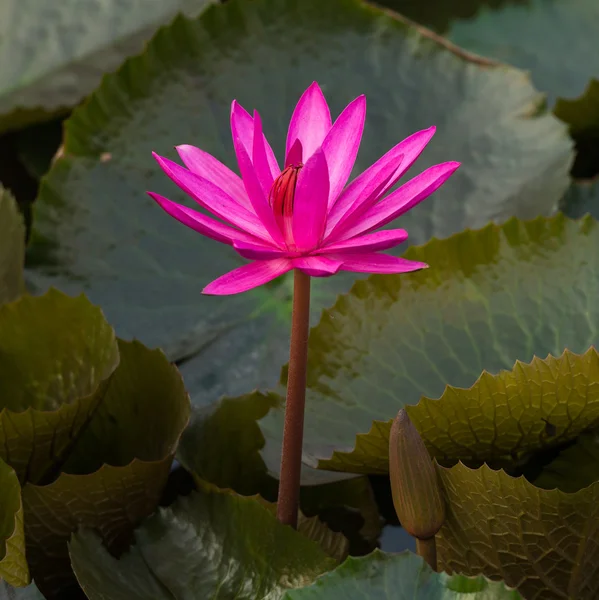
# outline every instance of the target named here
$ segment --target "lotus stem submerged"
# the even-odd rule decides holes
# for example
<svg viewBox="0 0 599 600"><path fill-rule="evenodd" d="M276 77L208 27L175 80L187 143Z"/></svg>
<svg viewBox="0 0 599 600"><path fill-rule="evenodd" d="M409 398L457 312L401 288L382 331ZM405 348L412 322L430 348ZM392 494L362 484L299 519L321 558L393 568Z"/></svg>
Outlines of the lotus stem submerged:
<svg viewBox="0 0 599 600"><path fill-rule="evenodd" d="M277 518L282 523L297 529L300 487L306 384L309 326L310 290L310 276L297 269L294 272L294 289L289 363L280 478L277 509Z"/></svg>

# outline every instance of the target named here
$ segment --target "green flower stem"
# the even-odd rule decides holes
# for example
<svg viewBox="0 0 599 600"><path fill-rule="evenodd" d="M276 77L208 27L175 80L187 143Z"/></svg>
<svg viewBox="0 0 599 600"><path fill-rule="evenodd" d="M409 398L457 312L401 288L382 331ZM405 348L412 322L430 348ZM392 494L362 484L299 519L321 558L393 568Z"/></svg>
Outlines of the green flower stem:
<svg viewBox="0 0 599 600"><path fill-rule="evenodd" d="M282 523L297 528L299 501L305 403L309 325L310 293L310 277L299 270L294 270L294 291L288 377L280 477L277 511L277 518Z"/></svg>
<svg viewBox="0 0 599 600"><path fill-rule="evenodd" d="M430 566L434 571L437 571L437 557L436 544L435 537L427 539L420 539L416 538L416 550L417 554L423 558Z"/></svg>

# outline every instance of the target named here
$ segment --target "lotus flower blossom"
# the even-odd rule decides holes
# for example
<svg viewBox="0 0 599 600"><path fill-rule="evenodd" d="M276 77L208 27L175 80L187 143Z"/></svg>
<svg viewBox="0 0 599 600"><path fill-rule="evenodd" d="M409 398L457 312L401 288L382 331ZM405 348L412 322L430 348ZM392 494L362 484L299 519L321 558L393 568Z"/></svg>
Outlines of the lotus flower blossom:
<svg viewBox="0 0 599 600"><path fill-rule="evenodd" d="M215 215L216 219L173 202L156 193L148 193L168 214L203 235L229 245L250 262L216 279L203 290L206 294L224 295L243 292L266 283L293 269L298 269L313 277L329 277L340 271L395 274L422 269L426 264L380 253L404 242L409 235L402 229L375 230L389 223L429 196L446 181L459 166L458 162L446 162L431 167L389 194L391 189L416 160L434 134L434 126L415 133L398 144L346 186L357 156L365 122L366 100L363 95L350 102L333 124L326 99L315 81L303 94L294 110L288 129L285 161L282 170L264 134L260 116L256 110L252 116L233 100L231 111L231 130L241 178L210 154L189 144L175 148L186 168L154 153L155 158L166 174L204 209Z"/></svg>

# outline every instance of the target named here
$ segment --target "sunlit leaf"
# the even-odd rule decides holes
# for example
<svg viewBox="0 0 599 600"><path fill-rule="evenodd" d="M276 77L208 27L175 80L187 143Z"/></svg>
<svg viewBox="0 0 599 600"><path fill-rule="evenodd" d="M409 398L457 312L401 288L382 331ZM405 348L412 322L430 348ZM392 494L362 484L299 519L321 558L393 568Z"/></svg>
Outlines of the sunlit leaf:
<svg viewBox="0 0 599 600"><path fill-rule="evenodd" d="M155 600L235 598L239 600L272 600L280 598L286 589L305 585L337 564L317 544L290 528L279 523L268 508L254 499L209 487L198 493L180 498L172 507L160 509L135 532L136 544L118 561L108 553L97 536L86 530L75 535L70 544L71 561L79 582L90 600Z"/></svg>

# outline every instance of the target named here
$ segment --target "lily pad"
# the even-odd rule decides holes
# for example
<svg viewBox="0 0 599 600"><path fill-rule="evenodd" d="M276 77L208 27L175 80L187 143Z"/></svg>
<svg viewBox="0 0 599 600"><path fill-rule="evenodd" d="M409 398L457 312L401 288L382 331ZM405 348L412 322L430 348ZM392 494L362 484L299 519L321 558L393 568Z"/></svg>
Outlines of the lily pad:
<svg viewBox="0 0 599 600"><path fill-rule="evenodd" d="M157 2L150 0L88 0L83 7L78 0L65 0L58 4L49 4L41 0L4 0L0 6L0 131L17 128L29 123L46 120L78 103L99 84L104 73L115 70L125 58L142 50L145 43L159 26L169 21L181 10L193 15L198 14L208 0L172 0Z"/></svg>
<svg viewBox="0 0 599 600"><path fill-rule="evenodd" d="M517 591L509 589L501 582L493 582L481 576L473 578L434 572L419 556L406 552L391 554L376 551L368 556L357 558L351 557L335 570L322 576L314 583L307 587L287 592L282 600L371 600L520 600L521 596Z"/></svg>
<svg viewBox="0 0 599 600"><path fill-rule="evenodd" d="M532 80L539 89L547 93L551 105L557 96L568 97L578 96L583 90L589 78L599 74L599 56L596 51L596 32L599 25L599 4L593 0L461 0L449 2L441 0L378 0L383 4L433 29L466 50L513 65L531 72Z"/></svg>
<svg viewBox="0 0 599 600"><path fill-rule="evenodd" d="M70 292L83 290L102 307L121 338L138 338L148 345L162 347L171 360L178 361L195 404L206 404L222 396L245 394L248 389L273 386L288 350L292 282L287 276L250 293L224 299L202 296L201 289L214 278L244 262L231 248L204 238L166 216L145 194L147 188L184 203L190 202L167 179L151 158L151 150L166 152L176 144L193 143L234 167L234 157L229 128L230 103L234 98L263 114L265 130L280 158L289 118L301 93L315 78L321 84L335 114L360 93L367 94L369 111L356 172L368 166L400 140L418 129L437 124L437 134L416 169L447 160L460 160L464 166L438 194L400 220L416 243L516 215L526 219L553 212L568 183L567 175L573 154L565 126L542 110L542 99L523 72L473 59L397 17L356 0L235 0L210 7L197 20L178 19L154 37L143 56L128 60L117 73L106 77L97 92L67 120L63 157L56 162L40 187L28 260L28 282L36 292L53 285ZM318 322L320 309L333 303L339 293L347 291L356 277L348 274L314 282L312 323Z"/></svg>
<svg viewBox="0 0 599 600"><path fill-rule="evenodd" d="M17 205L11 194L0 185L0 304L14 300L24 291L23 272L25 249L25 228L23 219L19 212Z"/></svg>
<svg viewBox="0 0 599 600"><path fill-rule="evenodd" d="M524 222L513 219L501 226L491 225L477 231L468 231L409 250L406 257L428 263L431 268L407 277L374 276L357 284L328 311L310 335L304 461L316 467L366 473L387 473L389 421L403 406L416 404L422 396L438 398L447 386L466 387L473 385L483 370L493 374L512 367L517 359L529 361L535 356L560 355L567 347L573 352L583 352L599 341L599 234L599 224L589 216L576 222L561 215ZM494 404L486 406L481 402L470 443L507 445L502 452L519 438L515 415L504 423L492 424ZM268 447L281 440L283 408L274 408L260 422ZM485 391L493 377L485 374L473 392L449 390L447 395L458 394L475 407L477 390ZM563 415L567 408L560 400L553 413L535 413L538 420L529 440L546 425L541 419ZM505 427L506 438L493 439L492 429ZM439 438L429 440L433 447L444 437L448 445L447 435L437 431ZM485 423L480 443L475 439L480 423ZM517 379L519 366L514 374L502 374L496 381L511 377ZM356 433L370 432L359 438L355 453ZM534 419L535 411L532 405L529 419ZM454 450L460 446L460 438L454 442ZM503 408L502 415L509 418L509 411ZM566 415L559 427L568 425ZM458 451L469 456L468 447ZM409 416L418 419L414 408ZM462 433L461 423L453 423ZM541 387L542 394L553 392ZM566 376L570 365L564 363Z"/></svg>
<svg viewBox="0 0 599 600"><path fill-rule="evenodd" d="M23 296L17 301L0 307L0 457L14 468L21 482L45 483L56 477L81 433L88 425L105 394L107 381L119 362L119 354L114 332L102 315L102 311L83 296L72 298L52 289L40 297Z"/></svg>
<svg viewBox="0 0 599 600"><path fill-rule="evenodd" d="M90 600L148 600L172 600L189 598L253 600L274 600L280 598L286 589L306 585L322 573L335 567L336 563L319 545L296 531L279 523L268 508L259 501L210 487L188 497L180 497L172 507L160 509L135 532L136 545L118 560L111 556L93 532L83 531L73 536L70 545L70 556L78 581Z"/></svg>
<svg viewBox="0 0 599 600"><path fill-rule="evenodd" d="M189 401L180 375L159 350L148 350L138 342L119 342L120 364L108 382L104 401L98 408L85 433L78 442L65 466L65 471L54 482L44 486L28 484L23 488L28 559L38 586L48 599L67 597L77 587L69 566L67 543L72 533L81 526L96 529L112 551L121 552L127 547L134 527L156 509L169 473L178 440L189 416Z"/></svg>
<svg viewBox="0 0 599 600"><path fill-rule="evenodd" d="M21 489L17 475L11 467L0 459L0 578L9 585L18 587L25 586L29 583L29 571L25 553L25 542L23 520L23 505L21 497Z"/></svg>
<svg viewBox="0 0 599 600"><path fill-rule="evenodd" d="M594 348L590 348L583 356L566 351L559 359L550 356L543 360L535 357L530 364L518 362L511 371L503 371L496 375L484 372L472 387L466 389L449 386L438 400L423 397L416 406L407 407L410 418L423 438L432 456L443 463L489 463L506 468L522 465L535 452L563 446L575 440L581 433L599 426L599 356ZM368 434L358 436L355 450L348 454L336 453L331 462L323 461L322 465L334 467L341 461L348 468L388 471L388 444L391 422L375 422Z"/></svg>
<svg viewBox="0 0 599 600"><path fill-rule="evenodd" d="M599 482L574 494L568 494L558 490L541 490L522 477L514 479L501 471L494 471L485 465L475 471L459 464L449 469L439 468L447 499L447 520L437 537L438 559L442 569L467 575L482 574L492 579L500 579L510 586L516 587L524 598L550 600L573 598L580 600L595 600L599 594Z"/></svg>

